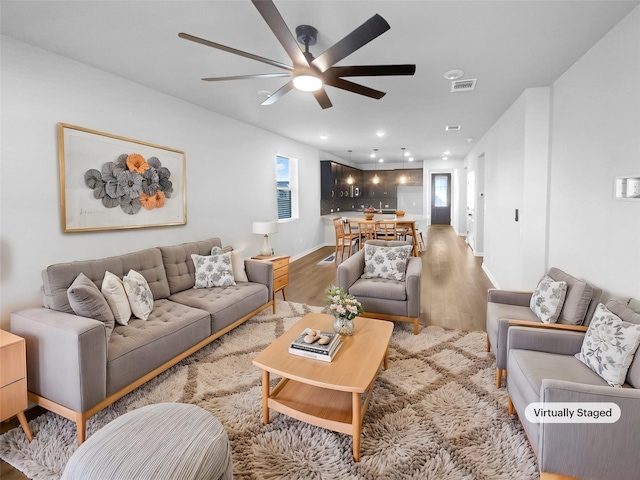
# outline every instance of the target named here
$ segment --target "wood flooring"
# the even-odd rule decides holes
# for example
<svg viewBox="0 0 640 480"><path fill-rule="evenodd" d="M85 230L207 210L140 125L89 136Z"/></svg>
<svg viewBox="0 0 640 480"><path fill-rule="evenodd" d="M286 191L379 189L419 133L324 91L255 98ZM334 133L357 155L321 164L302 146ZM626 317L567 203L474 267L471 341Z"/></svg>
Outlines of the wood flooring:
<svg viewBox="0 0 640 480"><path fill-rule="evenodd" d="M469 331L484 331L486 326L486 302L487 290L493 286L482 269L482 258L474 256L463 237L457 236L451 226L431 225L426 236L426 250L420 254L423 263L421 298L421 325L432 325ZM337 286L337 268L335 263L318 265L322 260L334 253L334 247L324 247L290 264L290 282L286 290L286 296L289 301L321 306L325 304L325 289L332 284Z"/></svg>
<svg viewBox="0 0 640 480"><path fill-rule="evenodd" d="M421 298L421 325L432 325L470 331L484 331L486 323L486 302L487 290L493 287L482 269L482 257L475 257L463 238L456 235L451 226L431 225L426 236L426 250L420 254L423 263ZM324 247L295 261L290 264L290 282L286 289L286 300L294 302L320 306L325 304L325 289L331 285L337 285L337 268L335 263L318 265L322 260L334 253L334 247ZM2 460L0 467L0 479L5 480L29 480L21 473ZM16 418L7 422L3 422L1 428L2 433L19 425ZM26 412L28 421L41 413L42 409L37 407Z"/></svg>

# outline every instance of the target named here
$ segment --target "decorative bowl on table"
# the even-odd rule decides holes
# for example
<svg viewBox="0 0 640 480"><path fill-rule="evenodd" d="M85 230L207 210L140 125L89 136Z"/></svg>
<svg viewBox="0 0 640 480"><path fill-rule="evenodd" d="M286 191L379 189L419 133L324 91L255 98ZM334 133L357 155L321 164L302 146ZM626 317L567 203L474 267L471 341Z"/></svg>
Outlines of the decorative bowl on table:
<svg viewBox="0 0 640 480"><path fill-rule="evenodd" d="M376 212L376 209L372 207L368 207L363 210L363 213L366 220L372 220Z"/></svg>
<svg viewBox="0 0 640 480"><path fill-rule="evenodd" d="M396 216L401 217L405 215L405 211L401 210L396 210Z"/></svg>

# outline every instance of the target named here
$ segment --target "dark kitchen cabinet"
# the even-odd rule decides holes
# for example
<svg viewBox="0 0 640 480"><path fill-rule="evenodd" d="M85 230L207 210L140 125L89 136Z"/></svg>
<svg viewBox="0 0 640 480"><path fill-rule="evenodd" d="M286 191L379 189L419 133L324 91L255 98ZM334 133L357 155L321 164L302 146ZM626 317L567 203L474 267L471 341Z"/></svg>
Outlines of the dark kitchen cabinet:
<svg viewBox="0 0 640 480"><path fill-rule="evenodd" d="M394 182L394 171L380 170L382 171L367 171L364 176L365 180L364 191L366 198L387 198L396 196L396 186ZM374 184L374 179L377 175L379 182Z"/></svg>

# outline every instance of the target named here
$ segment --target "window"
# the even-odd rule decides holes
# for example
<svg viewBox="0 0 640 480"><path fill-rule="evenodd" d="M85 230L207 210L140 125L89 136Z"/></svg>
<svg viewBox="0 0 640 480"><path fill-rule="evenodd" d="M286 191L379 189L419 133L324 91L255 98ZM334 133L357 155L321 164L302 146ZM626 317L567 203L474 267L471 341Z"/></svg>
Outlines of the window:
<svg viewBox="0 0 640 480"><path fill-rule="evenodd" d="M294 219L298 217L297 171L297 160L276 155L277 206L278 214L278 220L283 220Z"/></svg>
<svg viewBox="0 0 640 480"><path fill-rule="evenodd" d="M435 199L434 203L436 207L448 207L448 175L435 175L435 182L434 186L435 190Z"/></svg>

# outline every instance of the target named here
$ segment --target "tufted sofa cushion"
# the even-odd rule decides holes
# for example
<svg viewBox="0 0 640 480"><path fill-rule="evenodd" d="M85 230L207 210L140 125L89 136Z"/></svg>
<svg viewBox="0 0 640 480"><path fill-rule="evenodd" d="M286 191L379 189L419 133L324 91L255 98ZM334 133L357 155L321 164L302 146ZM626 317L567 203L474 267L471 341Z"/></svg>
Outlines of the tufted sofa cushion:
<svg viewBox="0 0 640 480"><path fill-rule="evenodd" d="M132 268L144 276L152 292L154 300L166 298L170 295L169 286L160 250L156 248L151 248L145 250L97 260L79 261L51 265L42 271L43 286L42 291L44 305L48 308L58 311L69 313L74 313L68 301L67 290L81 272L85 275L100 289L106 272L109 271L122 279Z"/></svg>
<svg viewBox="0 0 640 480"><path fill-rule="evenodd" d="M154 301L154 308L146 321L132 318L127 325L118 325L112 333L108 348L107 369L107 397L163 364L169 359L178 355L211 335L210 321L208 312L176 303L166 299Z"/></svg>
<svg viewBox="0 0 640 480"><path fill-rule="evenodd" d="M209 312L211 316L211 333L216 333L239 319L260 307L269 301L268 289L265 285L257 283L239 283L239 284L227 287L217 287L206 289L196 289L192 288L182 291L170 296L170 300Z"/></svg>
<svg viewBox="0 0 640 480"><path fill-rule="evenodd" d="M159 247L162 257L171 295L192 288L195 283L195 269L191 255L194 254L202 256L209 256L213 246L222 247L220 238L213 238L207 240L187 243L171 246Z"/></svg>

